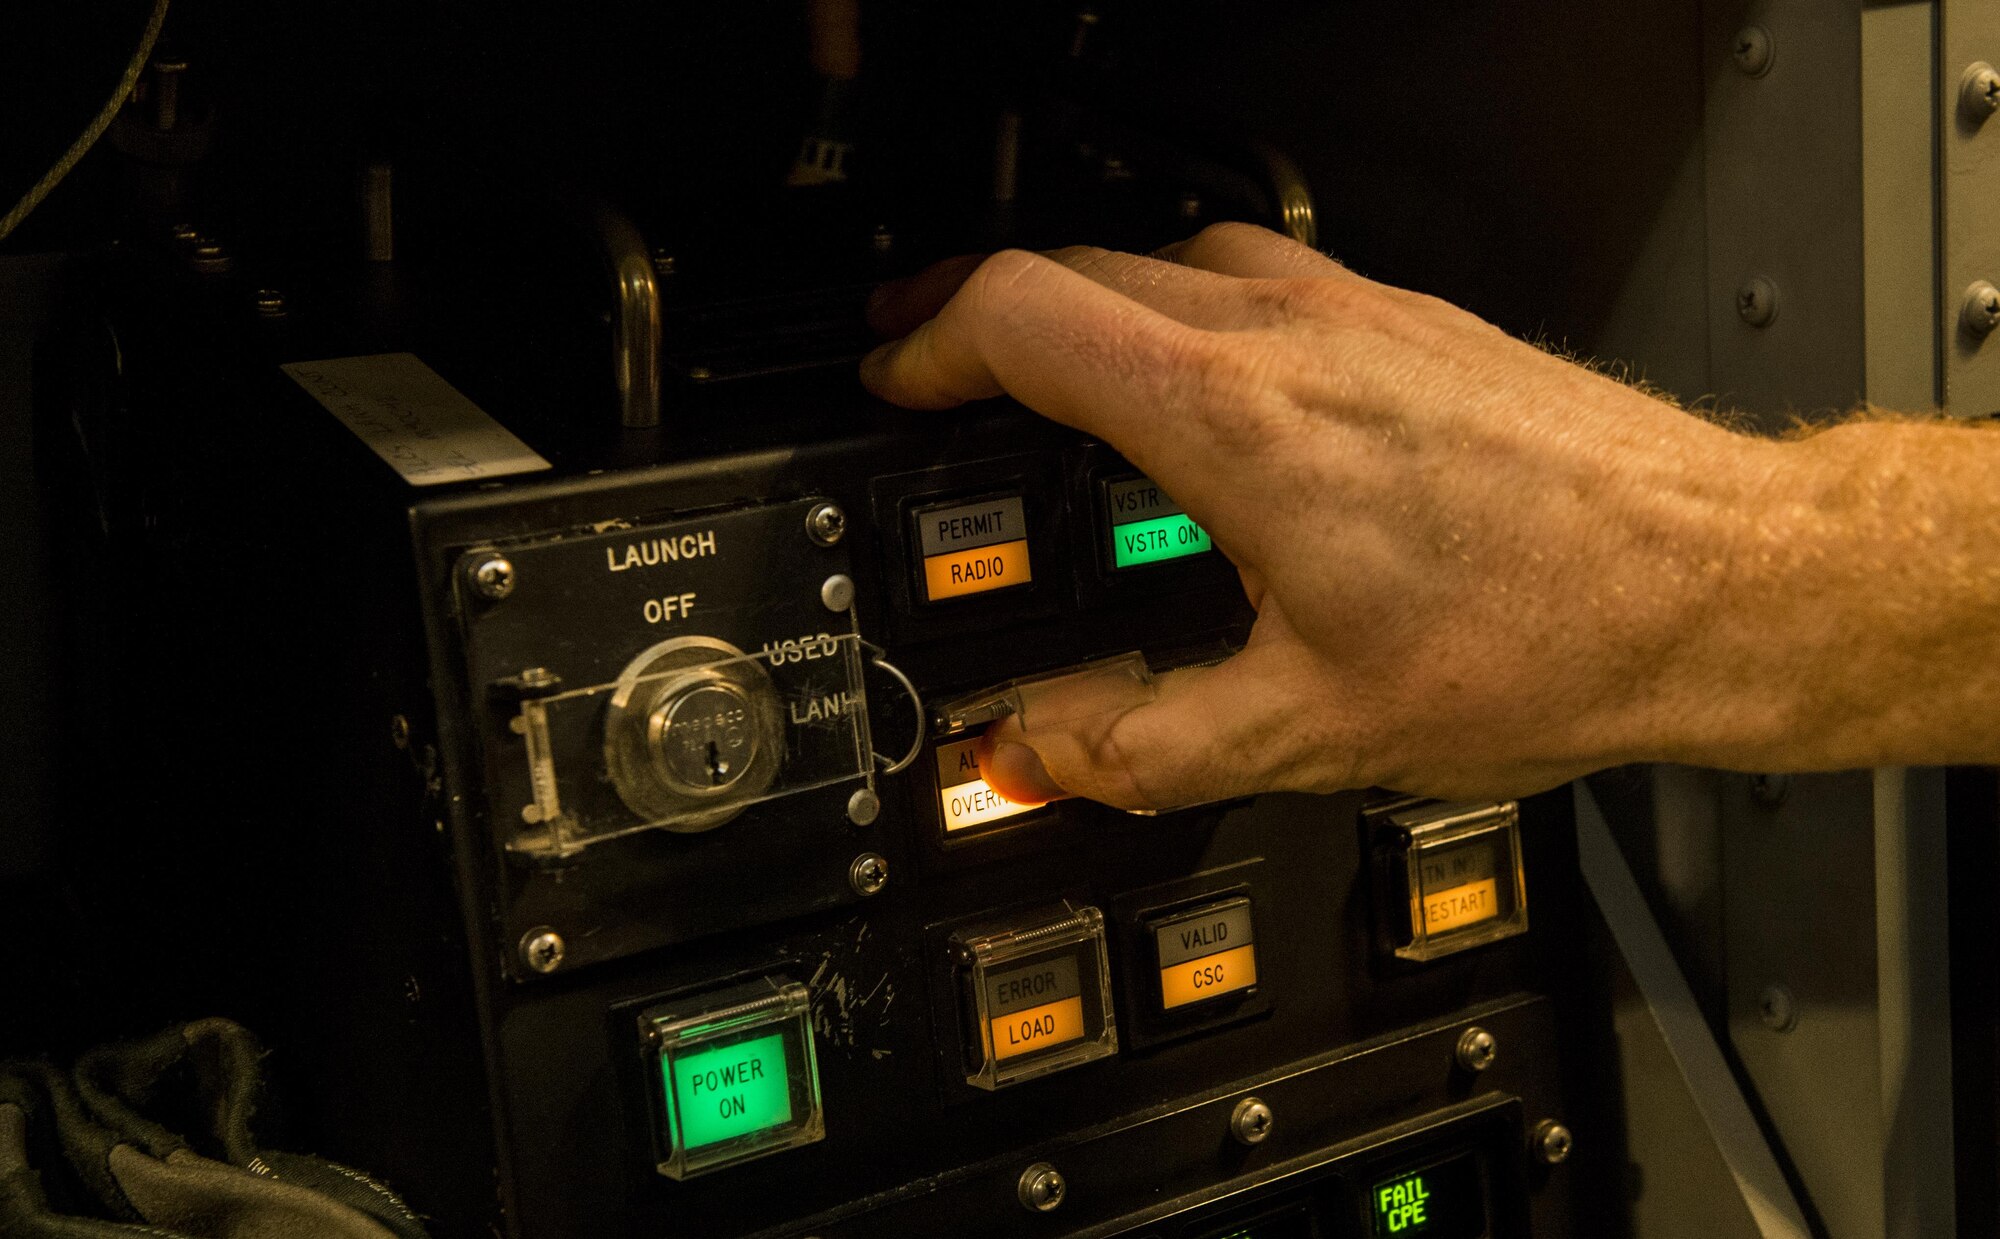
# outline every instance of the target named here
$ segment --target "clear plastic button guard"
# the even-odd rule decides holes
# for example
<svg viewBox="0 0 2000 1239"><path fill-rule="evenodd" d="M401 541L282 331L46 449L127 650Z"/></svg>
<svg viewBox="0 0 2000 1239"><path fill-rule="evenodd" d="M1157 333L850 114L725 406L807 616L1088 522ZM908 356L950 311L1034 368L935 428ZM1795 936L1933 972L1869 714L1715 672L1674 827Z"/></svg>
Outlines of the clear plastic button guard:
<svg viewBox="0 0 2000 1239"><path fill-rule="evenodd" d="M940 707L934 720L940 736L949 736L984 727L1012 716L1025 736L1083 719L1120 714L1156 700L1158 693L1156 672L1144 653L1133 651L1014 680L957 698ZM1162 658L1160 672L1213 665L1232 655L1234 649L1219 642L1177 657ZM1164 809L1125 810L1137 816L1152 816L1218 802L1203 802Z"/></svg>

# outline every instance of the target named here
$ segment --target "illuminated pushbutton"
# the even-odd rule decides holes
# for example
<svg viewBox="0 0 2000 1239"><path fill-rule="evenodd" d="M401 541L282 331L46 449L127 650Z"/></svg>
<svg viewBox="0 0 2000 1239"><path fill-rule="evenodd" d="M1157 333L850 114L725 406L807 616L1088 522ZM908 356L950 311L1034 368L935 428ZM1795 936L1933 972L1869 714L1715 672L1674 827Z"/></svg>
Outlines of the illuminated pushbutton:
<svg viewBox="0 0 2000 1239"><path fill-rule="evenodd" d="M1096 907L1076 908L1064 903L1004 924L984 924L959 931L950 939L966 1027L967 1083L986 1089L996 1089L1113 1055L1117 1048L1115 1021L1108 1000L1110 985L1104 919Z"/></svg>
<svg viewBox="0 0 2000 1239"><path fill-rule="evenodd" d="M1140 475L1104 481L1101 485L1114 571L1138 568L1207 553L1213 549L1212 538L1154 482Z"/></svg>
<svg viewBox="0 0 2000 1239"><path fill-rule="evenodd" d="M1257 984L1257 967L1250 899L1237 897L1148 921L1160 966L1161 1007L1169 1011L1251 992Z"/></svg>
<svg viewBox="0 0 2000 1239"><path fill-rule="evenodd" d="M997 823L1032 811L1040 807L1006 800L990 787L981 774L976 759L978 736L940 744L935 748L941 821L947 837Z"/></svg>
<svg viewBox="0 0 2000 1239"><path fill-rule="evenodd" d="M1024 503L1020 494L1003 494L978 501L918 509L913 515L921 559L924 600L934 602L1027 585L1033 580Z"/></svg>
<svg viewBox="0 0 2000 1239"><path fill-rule="evenodd" d="M1475 804L1421 804L1389 811L1376 833L1376 855L1382 890L1379 902L1384 931L1396 956L1413 960L1430 960L1525 932L1529 928L1517 804L1507 802Z"/></svg>
<svg viewBox="0 0 2000 1239"><path fill-rule="evenodd" d="M803 984L765 979L648 1008L640 1017L652 1091L657 1172L681 1180L821 1140L825 1133L810 1016L810 993Z"/></svg>
<svg viewBox="0 0 2000 1239"><path fill-rule="evenodd" d="M1466 1152L1452 1159L1375 1182L1368 1194L1367 1209L1374 1239L1479 1239L1489 1234L1485 1183L1479 1155Z"/></svg>

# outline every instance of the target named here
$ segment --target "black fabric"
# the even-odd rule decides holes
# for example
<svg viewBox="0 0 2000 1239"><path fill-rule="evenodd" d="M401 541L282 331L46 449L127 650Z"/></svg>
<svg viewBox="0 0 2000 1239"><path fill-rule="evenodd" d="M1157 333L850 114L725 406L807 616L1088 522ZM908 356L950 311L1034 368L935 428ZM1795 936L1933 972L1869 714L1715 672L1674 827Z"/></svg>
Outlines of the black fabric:
<svg viewBox="0 0 2000 1239"><path fill-rule="evenodd" d="M47 1108L27 1073L0 1063L0 1239L128 1239L149 1235L156 1239L184 1239L169 1231L83 1217L52 1205L42 1173L34 1167L48 1159L55 1146L49 1128Z"/></svg>
<svg viewBox="0 0 2000 1239"><path fill-rule="evenodd" d="M152 1037L102 1046L83 1054L70 1074L43 1063L0 1064L0 1107L15 1106L21 1121L0 1123L0 1239L98 1239L105 1236L153 1235L156 1239L199 1239L208 1234L304 1233L353 1235L386 1233L396 1239L428 1239L422 1221L390 1189L365 1174L317 1157L263 1149L255 1141L252 1124L263 1096L262 1047L248 1031L228 1020L210 1019L170 1028ZM161 1220L201 1231L188 1237Z"/></svg>

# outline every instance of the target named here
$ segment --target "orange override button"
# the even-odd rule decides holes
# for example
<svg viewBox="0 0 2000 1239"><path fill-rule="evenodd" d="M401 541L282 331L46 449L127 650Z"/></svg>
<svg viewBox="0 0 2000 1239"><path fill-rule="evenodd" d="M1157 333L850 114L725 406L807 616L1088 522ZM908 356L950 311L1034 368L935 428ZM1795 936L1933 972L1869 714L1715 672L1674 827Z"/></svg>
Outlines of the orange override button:
<svg viewBox="0 0 2000 1239"><path fill-rule="evenodd" d="M1421 904L1422 925L1432 934L1453 930L1488 920L1498 915L1496 879L1488 878L1424 895Z"/></svg>
<svg viewBox="0 0 2000 1239"><path fill-rule="evenodd" d="M1161 970L1162 1005L1166 1010L1216 997L1255 985L1257 978L1254 944L1247 944L1241 947L1183 962Z"/></svg>
<svg viewBox="0 0 2000 1239"><path fill-rule="evenodd" d="M990 1020L994 1059L998 1061L1082 1039L1085 1033L1083 1000L1080 996L1074 996Z"/></svg>
<svg viewBox="0 0 2000 1239"><path fill-rule="evenodd" d="M1028 540L1023 539L944 554L927 556L924 561L927 600L935 601L1027 584L1032 581Z"/></svg>

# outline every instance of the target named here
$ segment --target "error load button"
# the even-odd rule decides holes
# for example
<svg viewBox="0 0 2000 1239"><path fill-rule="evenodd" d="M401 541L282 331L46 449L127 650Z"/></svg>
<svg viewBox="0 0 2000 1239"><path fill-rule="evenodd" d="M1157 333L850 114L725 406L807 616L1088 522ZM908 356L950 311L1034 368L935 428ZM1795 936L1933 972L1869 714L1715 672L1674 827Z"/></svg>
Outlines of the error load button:
<svg viewBox="0 0 2000 1239"><path fill-rule="evenodd" d="M922 561L926 601L936 601L1029 584L1032 577L1023 499L1017 494L998 496L977 502L917 510L914 517Z"/></svg>
<svg viewBox="0 0 2000 1239"><path fill-rule="evenodd" d="M1235 898L1151 923L1161 968L1161 1007L1169 1010L1243 991L1256 985L1257 974L1251 906L1248 898Z"/></svg>
<svg viewBox="0 0 2000 1239"><path fill-rule="evenodd" d="M1071 952L991 974L985 980L994 1060L1002 1060L1075 1042L1086 1036L1082 985L1077 959Z"/></svg>

